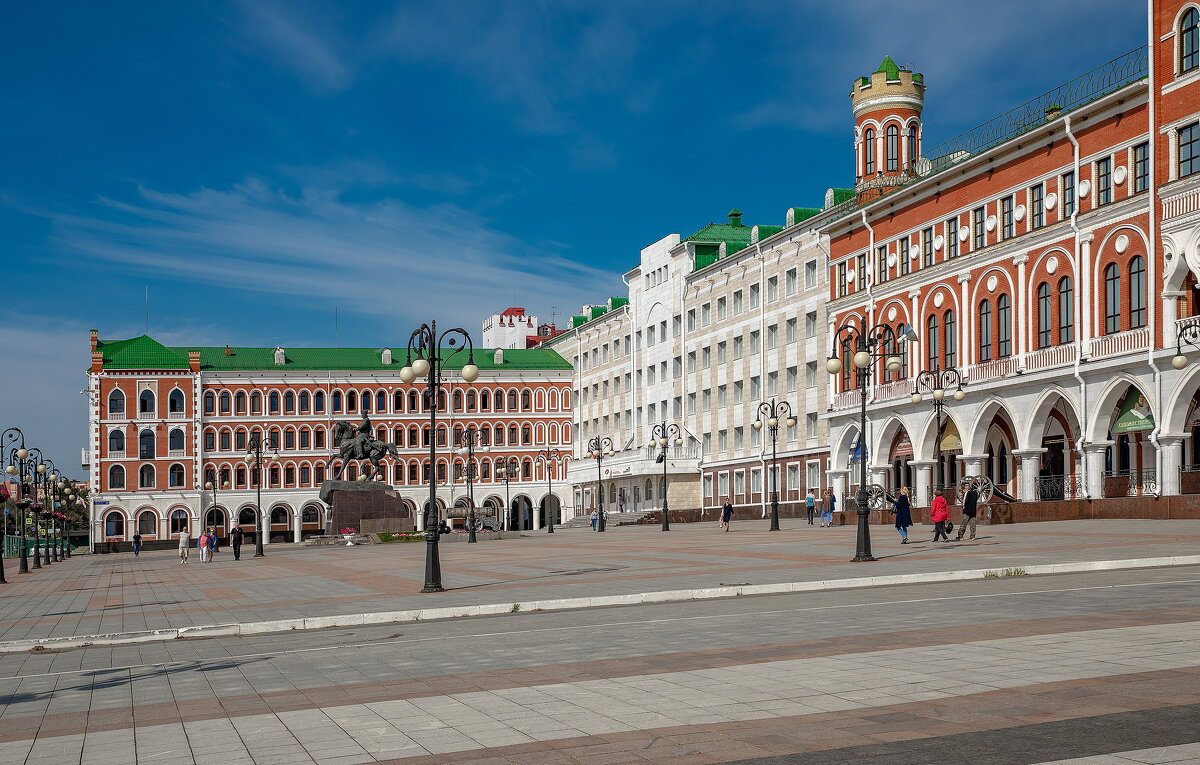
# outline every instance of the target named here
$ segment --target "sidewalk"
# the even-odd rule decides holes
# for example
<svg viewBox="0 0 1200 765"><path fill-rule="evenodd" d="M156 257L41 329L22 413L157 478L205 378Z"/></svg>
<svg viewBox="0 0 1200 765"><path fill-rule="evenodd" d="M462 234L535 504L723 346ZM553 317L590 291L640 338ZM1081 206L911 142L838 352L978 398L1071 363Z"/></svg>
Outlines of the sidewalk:
<svg viewBox="0 0 1200 765"><path fill-rule="evenodd" d="M0 651L27 650L34 642L83 636L120 635L114 642L170 639L184 634L209 635L312 628L397 620L390 612L422 610L421 619L455 616L531 607L579 607L695 597L696 593L659 596L642 594L710 588L702 597L979 577L985 572L1073 563L1068 570L1089 570L1119 560L1118 568L1200 560L1160 560L1200 554L1200 521L1079 521L982 527L976 541L933 545L926 527L913 528L914 543L901 547L891 527L872 527L876 563L854 564L855 527L822 528L787 519L781 532L768 532L766 520L736 522L732 533L721 533L714 524L676 524L668 534L647 526L611 527L604 535L581 529L558 533L530 532L519 540L440 546L445 593L423 594L425 544L306 548L271 544L264 559L233 561L230 551L222 550L213 564L180 564L174 552L80 556L25 576L11 575L9 585L0 586ZM258 625L214 630L188 630L211 625ZM583 599L562 605L537 601ZM351 620L329 617L380 614Z"/></svg>

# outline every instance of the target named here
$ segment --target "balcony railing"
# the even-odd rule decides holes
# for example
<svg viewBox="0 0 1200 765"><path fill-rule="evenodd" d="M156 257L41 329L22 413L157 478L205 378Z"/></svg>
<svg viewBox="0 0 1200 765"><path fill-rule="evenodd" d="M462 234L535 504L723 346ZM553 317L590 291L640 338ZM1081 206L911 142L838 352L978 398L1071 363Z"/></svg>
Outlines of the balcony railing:
<svg viewBox="0 0 1200 765"><path fill-rule="evenodd" d="M154 409L150 411L138 411L138 419L147 420L153 419L157 419L157 413Z"/></svg>
<svg viewBox="0 0 1200 765"><path fill-rule="evenodd" d="M846 409L859 406L861 401L860 390L856 389L841 392L834 395L832 404L832 408L836 410Z"/></svg>
<svg viewBox="0 0 1200 765"><path fill-rule="evenodd" d="M1151 335L1148 326L1136 329L1095 338L1090 341L1090 357L1095 358L1101 358L1139 351L1148 350L1150 343Z"/></svg>
<svg viewBox="0 0 1200 765"><path fill-rule="evenodd" d="M1144 469L1140 471L1105 471L1103 475L1104 481L1104 497L1124 497L1145 496L1157 494L1158 490L1156 471L1152 469Z"/></svg>
<svg viewBox="0 0 1200 765"><path fill-rule="evenodd" d="M182 457L186 456L186 449L172 449L168 451L168 457Z"/></svg>
<svg viewBox="0 0 1200 765"><path fill-rule="evenodd" d="M912 384L908 379L903 379L874 386L873 392L875 401L884 401L907 396L911 394Z"/></svg>
<svg viewBox="0 0 1200 765"><path fill-rule="evenodd" d="M1070 343L1037 350L1029 353L1025 356L1025 367L1027 371L1035 371L1074 364L1077 354L1077 344Z"/></svg>
<svg viewBox="0 0 1200 765"><path fill-rule="evenodd" d="M106 458L114 460L120 459L124 459L126 455L125 450L109 450L106 455Z"/></svg>
<svg viewBox="0 0 1200 765"><path fill-rule="evenodd" d="M106 417L110 420L127 420L126 412L122 410L123 411L110 411Z"/></svg>
<svg viewBox="0 0 1200 765"><path fill-rule="evenodd" d="M182 411L170 411L168 417L172 420L181 420L187 418L186 412Z"/></svg>
<svg viewBox="0 0 1200 765"><path fill-rule="evenodd" d="M1014 374L1017 368L1017 361L1015 357L1006 357L969 366L967 370L967 383L978 383L1005 377Z"/></svg>
<svg viewBox="0 0 1200 765"><path fill-rule="evenodd" d="M690 446L686 445L679 447L671 447L667 449L667 458L670 460L675 460L698 459L700 455L700 448L694 445ZM647 459L656 460L661 453L660 447L642 447Z"/></svg>

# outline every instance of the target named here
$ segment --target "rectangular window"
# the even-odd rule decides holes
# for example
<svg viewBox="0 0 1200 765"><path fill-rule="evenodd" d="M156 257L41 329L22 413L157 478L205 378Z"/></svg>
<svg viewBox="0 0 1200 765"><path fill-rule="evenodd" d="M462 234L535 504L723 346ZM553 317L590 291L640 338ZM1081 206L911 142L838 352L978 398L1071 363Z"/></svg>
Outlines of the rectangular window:
<svg viewBox="0 0 1200 765"><path fill-rule="evenodd" d="M701 369L709 369L711 366L711 347L705 346L701 351ZM651 367L651 373L653 370Z"/></svg>
<svg viewBox="0 0 1200 765"><path fill-rule="evenodd" d="M1200 121L1179 129L1178 137L1178 177L1182 178L1200 172Z"/></svg>
<svg viewBox="0 0 1200 765"><path fill-rule="evenodd" d="M910 265L911 259L909 255L911 249L915 248L915 245L910 239L906 238L901 240L897 243L897 253L899 273L902 277L910 272Z"/></svg>
<svg viewBox="0 0 1200 765"><path fill-rule="evenodd" d="M778 373L773 371L768 373L767 378L767 396L774 396L778 394Z"/></svg>
<svg viewBox="0 0 1200 765"><path fill-rule="evenodd" d="M718 432L718 446L717 448L719 454L728 451L728 433L725 429Z"/></svg>
<svg viewBox="0 0 1200 765"><path fill-rule="evenodd" d="M958 217L946 221L945 225L946 231L945 235L946 247L946 258L956 258L959 253L958 226Z"/></svg>
<svg viewBox="0 0 1200 765"><path fill-rule="evenodd" d="M687 405L687 411L688 415L695 415L696 411L696 393L688 394Z"/></svg>
<svg viewBox="0 0 1200 765"><path fill-rule="evenodd" d="M719 385L717 392L717 407L722 408L726 407L728 403L727 392L727 386L723 385Z"/></svg>
<svg viewBox="0 0 1200 765"><path fill-rule="evenodd" d="M844 261L837 264L837 273L836 277L837 293L837 297L843 297L847 295L847 262Z"/></svg>
<svg viewBox="0 0 1200 765"><path fill-rule="evenodd" d="M1063 202L1061 209L1064 219L1074 215L1076 202L1075 197L1076 190L1075 175L1073 171L1065 173L1061 177L1061 182Z"/></svg>
<svg viewBox="0 0 1200 765"><path fill-rule="evenodd" d="M818 272L817 270L818 266L817 261L813 260L805 263L805 275L804 280L806 289L812 289L817 286Z"/></svg>
<svg viewBox="0 0 1200 765"><path fill-rule="evenodd" d="M1044 187L1041 183L1030 188L1030 225L1031 229L1038 229L1044 226L1045 222Z"/></svg>
<svg viewBox="0 0 1200 765"><path fill-rule="evenodd" d="M744 428L740 426L733 429L733 448L736 450L741 450L744 446Z"/></svg>
<svg viewBox="0 0 1200 765"><path fill-rule="evenodd" d="M681 316L677 315L673 317L672 328L672 337L678 337L681 335L682 327L682 321ZM618 355L618 351L616 342L614 340L614 360Z"/></svg>
<svg viewBox="0 0 1200 765"><path fill-rule="evenodd" d="M778 325L770 325L767 329L767 348L774 351L778 346Z"/></svg>
<svg viewBox="0 0 1200 765"><path fill-rule="evenodd" d="M816 312L808 312L805 317L805 335L806 339L810 339L815 338L817 331L817 316Z"/></svg>
<svg viewBox="0 0 1200 765"><path fill-rule="evenodd" d="M1149 156L1148 143L1142 143L1134 147L1133 152L1133 191L1136 193L1147 190L1149 186Z"/></svg>
<svg viewBox="0 0 1200 765"><path fill-rule="evenodd" d="M736 317L742 313L742 290L737 290L733 293L732 300L732 315Z"/></svg>
<svg viewBox="0 0 1200 765"><path fill-rule="evenodd" d="M734 383L733 394L733 404L739 404L743 403L744 397L744 386L741 381L737 381Z"/></svg>
<svg viewBox="0 0 1200 765"><path fill-rule="evenodd" d="M818 373L817 368L817 362L813 361L806 364L806 375L805 382L806 388L815 388L817 385L817 377Z"/></svg>
<svg viewBox="0 0 1200 765"><path fill-rule="evenodd" d="M877 247L876 260L876 269L877 267L876 280L877 283L882 283L888 281L888 250L887 246Z"/></svg>
<svg viewBox="0 0 1200 765"><path fill-rule="evenodd" d="M761 337L759 331L755 330L750 333L750 339L749 343L750 347L749 354L752 356L757 355L761 349Z"/></svg>
<svg viewBox="0 0 1200 765"><path fill-rule="evenodd" d="M767 281L767 301L768 303L776 301L779 297L778 290L778 276L770 276Z"/></svg>
<svg viewBox="0 0 1200 765"><path fill-rule="evenodd" d="M985 207L980 207L973 210L973 249L980 249L984 247L986 243L985 216Z"/></svg>
<svg viewBox="0 0 1200 765"><path fill-rule="evenodd" d="M798 369L795 367L791 367L787 369L787 390L792 393L798 389Z"/></svg>
<svg viewBox="0 0 1200 765"><path fill-rule="evenodd" d="M1007 295L1001 294L997 300L997 326L998 348L998 358L1004 358L1011 355L1011 323L1009 299Z"/></svg>
<svg viewBox="0 0 1200 765"><path fill-rule="evenodd" d="M857 292L866 288L867 262L868 253L862 252L856 258L856 279L855 283Z"/></svg>
<svg viewBox="0 0 1200 765"><path fill-rule="evenodd" d="M759 307L760 290L758 284L754 284L749 287L749 308L753 309Z"/></svg>
<svg viewBox="0 0 1200 765"><path fill-rule="evenodd" d="M757 376L753 376L750 381L750 389L749 394L752 400L757 400L761 398L761 379Z"/></svg>
<svg viewBox="0 0 1200 765"><path fill-rule="evenodd" d="M717 299L717 320L720 321L726 319L727 305L727 300L724 296Z"/></svg>
<svg viewBox="0 0 1200 765"><path fill-rule="evenodd" d="M793 318L786 321L786 342L790 344L798 341L798 324L797 319Z"/></svg>
<svg viewBox="0 0 1200 765"><path fill-rule="evenodd" d="M717 364L720 365L727 363L727 343L724 341L720 341L717 346Z"/></svg>
<svg viewBox="0 0 1200 765"><path fill-rule="evenodd" d="M706 303L701 306L701 326L708 327L711 323L711 304Z"/></svg>
<svg viewBox="0 0 1200 765"><path fill-rule="evenodd" d="M1111 158L1104 158L1096 162L1097 193L1096 202L1097 205L1104 205L1112 202L1112 185Z"/></svg>
<svg viewBox="0 0 1200 765"><path fill-rule="evenodd" d="M733 345L732 356L735 361L743 357L743 350L744 344L741 336L733 337Z"/></svg>
<svg viewBox="0 0 1200 765"><path fill-rule="evenodd" d="M798 291L798 274L797 269L793 268L787 271L785 275L785 294L790 295L795 295Z"/></svg>
<svg viewBox="0 0 1200 765"><path fill-rule="evenodd" d="M1014 200L1011 195L1001 200L1001 238L1008 239L1014 237Z"/></svg>
<svg viewBox="0 0 1200 765"><path fill-rule="evenodd" d="M816 413L810 413L806 415L806 438L811 439L817 438L818 417Z"/></svg>
<svg viewBox="0 0 1200 765"><path fill-rule="evenodd" d="M696 312L693 308L687 312L687 330L690 332L696 330Z"/></svg>
<svg viewBox="0 0 1200 765"><path fill-rule="evenodd" d="M933 228L927 228L923 230L921 235L922 241L923 265L927 267L934 265L934 248L933 246L934 232Z"/></svg>

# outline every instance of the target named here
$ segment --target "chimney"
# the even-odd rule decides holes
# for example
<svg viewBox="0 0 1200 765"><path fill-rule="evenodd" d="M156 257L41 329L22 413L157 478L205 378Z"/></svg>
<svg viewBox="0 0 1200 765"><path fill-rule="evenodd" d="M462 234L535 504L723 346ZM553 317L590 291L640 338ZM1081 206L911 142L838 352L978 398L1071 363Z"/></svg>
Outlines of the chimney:
<svg viewBox="0 0 1200 765"><path fill-rule="evenodd" d="M97 351L92 351L91 356L91 372L99 372L103 370L103 352Z"/></svg>
<svg viewBox="0 0 1200 765"><path fill-rule="evenodd" d="M94 329L90 329L90 348L93 352L96 350L98 343L98 330Z"/></svg>
<svg viewBox="0 0 1200 765"><path fill-rule="evenodd" d="M743 225L741 221L743 213L735 207L728 213L729 226L741 227Z"/></svg>
<svg viewBox="0 0 1200 765"><path fill-rule="evenodd" d="M225 346L224 354L227 356L232 356L234 355L229 345Z"/></svg>
<svg viewBox="0 0 1200 765"><path fill-rule="evenodd" d="M191 372L199 372L201 367L200 358L200 351L196 350L191 350L188 352L189 366Z"/></svg>
<svg viewBox="0 0 1200 765"><path fill-rule="evenodd" d="M494 365L499 366L504 365L504 356L503 349L497 348L494 352L494 356L493 361Z"/></svg>

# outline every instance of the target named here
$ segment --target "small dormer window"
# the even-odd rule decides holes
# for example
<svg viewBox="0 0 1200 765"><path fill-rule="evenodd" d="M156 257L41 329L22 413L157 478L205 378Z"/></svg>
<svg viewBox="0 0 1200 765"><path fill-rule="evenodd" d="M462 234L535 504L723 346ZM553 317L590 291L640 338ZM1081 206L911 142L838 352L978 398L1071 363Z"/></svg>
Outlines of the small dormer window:
<svg viewBox="0 0 1200 765"><path fill-rule="evenodd" d="M393 363L392 358L392 350L389 348L384 348L381 352L381 363L384 365L390 365Z"/></svg>
<svg viewBox="0 0 1200 765"><path fill-rule="evenodd" d="M496 348L494 352L494 356L493 361L494 365L499 366L504 365L504 354L503 349Z"/></svg>
<svg viewBox="0 0 1200 765"><path fill-rule="evenodd" d="M281 347L277 347L274 351L274 365L284 365L286 361L285 352Z"/></svg>

